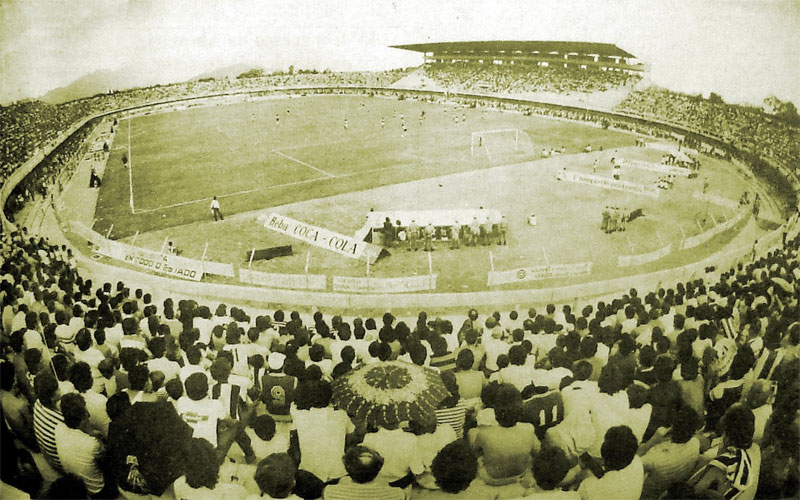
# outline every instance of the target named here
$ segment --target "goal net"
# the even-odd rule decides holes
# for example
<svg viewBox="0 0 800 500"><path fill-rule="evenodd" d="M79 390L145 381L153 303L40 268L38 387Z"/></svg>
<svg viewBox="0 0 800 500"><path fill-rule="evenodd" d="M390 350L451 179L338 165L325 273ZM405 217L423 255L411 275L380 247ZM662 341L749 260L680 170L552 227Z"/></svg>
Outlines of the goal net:
<svg viewBox="0 0 800 500"><path fill-rule="evenodd" d="M535 154L532 142L527 133L518 129L500 129L494 130L473 132L471 136L471 154L474 158L485 154L488 159L493 162L528 156Z"/></svg>

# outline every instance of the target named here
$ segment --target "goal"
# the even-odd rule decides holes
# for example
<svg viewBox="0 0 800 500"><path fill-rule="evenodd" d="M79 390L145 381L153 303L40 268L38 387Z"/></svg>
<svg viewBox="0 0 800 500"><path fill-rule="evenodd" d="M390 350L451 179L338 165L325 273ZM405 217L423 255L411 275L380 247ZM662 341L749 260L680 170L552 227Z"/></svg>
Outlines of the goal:
<svg viewBox="0 0 800 500"><path fill-rule="evenodd" d="M515 156L521 154L533 154L533 146L529 136L524 131L517 129L500 129L496 130L480 131L471 133L471 144L470 151L472 156L480 155L483 150L490 161L496 160L500 156Z"/></svg>

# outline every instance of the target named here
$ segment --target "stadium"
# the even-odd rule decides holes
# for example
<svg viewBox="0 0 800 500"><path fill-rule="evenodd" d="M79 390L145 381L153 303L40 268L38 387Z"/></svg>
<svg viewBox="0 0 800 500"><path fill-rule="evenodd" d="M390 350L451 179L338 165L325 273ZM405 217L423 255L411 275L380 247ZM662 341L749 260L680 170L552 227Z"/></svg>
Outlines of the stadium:
<svg viewBox="0 0 800 500"><path fill-rule="evenodd" d="M32 408L33 426L5 414L3 459L30 457L39 476L9 469L2 486L34 496L45 488L82 487L95 498L189 498L202 493L243 499L255 489L274 498L345 498L353 494L376 498L531 498L558 485L569 498L602 498L611 476L645 461L641 482L619 498L678 498L698 491L713 465L737 455L757 478L729 480L748 499L797 494L796 470L779 479L765 473L767 466L790 468L798 458L780 444L783 432L797 437L798 324L800 128L764 111L651 86L649 63L612 43L511 40L404 44L390 48L419 54L419 66L385 71L246 73L108 92L55 105L33 100L2 107L3 347L3 390ZM241 410L223 387L231 413L209 439L189 439L185 448L138 454L130 441L136 419L163 424L165 442L197 427L184 410L199 372L208 386L241 388ZM77 432L70 421L74 404L87 406L90 427L101 412L106 420L98 442L109 446L109 462L90 472L76 465L46 432L43 411ZM424 378L429 391L411 404L359 401L357 375L385 366L381 383L359 380L374 389ZM312 459L309 425L341 417L355 425L362 445L334 441L336 465ZM493 470L486 441L493 427L507 432L507 443L533 439L523 470ZM697 453L668 472L646 453L686 429L700 436ZM403 465L389 445L410 423L416 439L435 435L441 444L417 465ZM279 408L262 385L281 376L291 380L294 402ZM362 482L348 458L353 450L384 465L382 471ZM605 451L631 438L641 454L613 469ZM107 407L91 409L80 379L86 364ZM202 457L196 471L159 462L211 455L216 447L223 465ZM757 427L736 451L734 425ZM287 472L295 477L282 497L273 483ZM582 480L551 470L564 461ZM111 415L119 393L131 409ZM252 422L272 421L268 439ZM607 476L589 477L604 459ZM181 386L174 405L167 380ZM255 482L233 480L244 469ZM216 374L226 364L232 383ZM692 399L700 367L700 397ZM585 424L592 436L574 431Z"/></svg>

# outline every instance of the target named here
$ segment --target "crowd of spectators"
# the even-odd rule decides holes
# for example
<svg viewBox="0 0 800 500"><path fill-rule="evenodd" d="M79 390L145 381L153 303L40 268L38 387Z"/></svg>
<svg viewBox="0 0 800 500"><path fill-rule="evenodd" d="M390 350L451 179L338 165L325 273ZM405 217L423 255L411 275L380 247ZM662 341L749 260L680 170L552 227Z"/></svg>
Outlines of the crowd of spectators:
<svg viewBox="0 0 800 500"><path fill-rule="evenodd" d="M0 243L1 342L2 486L52 498L387 498L685 498L777 498L798 496L800 425L800 238L794 217L780 246L739 264L714 279L699 279L645 292L634 289L611 301L482 315L471 309L465 318L396 318L388 313L377 319L262 311L254 313L221 304L210 307L189 299L156 298L143 289L130 290L124 282L96 284L77 273L71 251L23 231L3 234ZM395 360L436 370L449 393L431 418L373 426L331 405L332 382L359 366Z"/></svg>
<svg viewBox="0 0 800 500"><path fill-rule="evenodd" d="M93 112L93 107L86 101L76 101L57 106L44 103L40 101L33 100L20 102L4 107L0 107L0 155L0 179L5 179L15 168L33 155L36 150L53 141L65 130L80 119Z"/></svg>
<svg viewBox="0 0 800 500"><path fill-rule="evenodd" d="M648 87L647 89L633 91L618 106L618 110L625 112L672 123L718 138L727 143L765 158L773 159L786 167L800 177L800 129L768 115L760 108L727 104L722 101L679 93L655 87Z"/></svg>
<svg viewBox="0 0 800 500"><path fill-rule="evenodd" d="M0 108L0 155L0 181L4 181L21 163L54 146L58 136L85 117L118 109L177 99L231 93L297 87L344 87L351 86L388 87L408 73L403 70L378 72L322 72L284 73L248 78L206 78L187 82L110 92L53 106L39 101L24 101ZM670 123L715 137L752 155L743 159L749 163L761 158L772 160L800 176L800 130L755 108L735 105L650 87L644 90L633 90L617 107L618 111ZM620 73L550 67L498 65L434 65L426 67L427 74L449 89L501 95L519 95L539 91L561 92L590 92L634 84L639 77ZM546 106L509 104L498 102L481 104L516 109L523 112L586 121L660 137L670 137L670 132L653 125L591 112ZM775 177L762 169L762 177ZM465 105L474 105L474 101L465 98ZM716 153L727 155L725 151L711 150ZM773 179L770 183L779 184L781 180Z"/></svg>
<svg viewBox="0 0 800 500"><path fill-rule="evenodd" d="M4 207L6 215L11 221L15 221L15 215L27 204L37 199L52 200L51 196L60 193L64 185L71 176L77 166L78 162L88 147L85 141L91 132L91 128L83 127L53 149L53 151L38 164L34 174L26 176L15 186Z"/></svg>
<svg viewBox="0 0 800 500"><path fill-rule="evenodd" d="M521 64L513 65L475 64L464 63L460 64L431 64L425 66L425 74L447 89L462 91L498 94L519 94L537 92L576 93L574 92L588 93L602 91L623 86L631 86L641 80L641 76L615 71L588 70L571 67L567 68L552 66L525 65Z"/></svg>

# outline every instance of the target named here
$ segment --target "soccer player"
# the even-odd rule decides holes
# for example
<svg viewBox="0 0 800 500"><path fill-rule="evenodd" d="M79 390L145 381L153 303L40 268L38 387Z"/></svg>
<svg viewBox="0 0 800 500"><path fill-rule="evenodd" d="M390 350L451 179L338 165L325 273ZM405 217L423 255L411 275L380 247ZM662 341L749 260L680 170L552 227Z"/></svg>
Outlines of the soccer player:
<svg viewBox="0 0 800 500"><path fill-rule="evenodd" d="M275 117L276 121L276 126L279 126L280 124L280 118L279 114L276 113Z"/></svg>
<svg viewBox="0 0 800 500"><path fill-rule="evenodd" d="M218 201L216 196L214 196L211 202L210 208L214 217L215 222L218 220L224 220L222 212L221 214L219 201Z"/></svg>
<svg viewBox="0 0 800 500"><path fill-rule="evenodd" d="M346 117L344 120L344 129L347 130L348 130L349 126L348 120Z"/></svg>
<svg viewBox="0 0 800 500"><path fill-rule="evenodd" d="M498 226L499 232L499 238L498 245L507 245L507 241L508 223L504 214L500 221Z"/></svg>
<svg viewBox="0 0 800 500"><path fill-rule="evenodd" d="M409 245L408 250L417 251L417 242L419 235L419 227L413 218L407 229L407 238Z"/></svg>
<svg viewBox="0 0 800 500"><path fill-rule="evenodd" d="M460 248L460 239L461 225L457 219L451 227L450 242L450 249L456 249Z"/></svg>
<svg viewBox="0 0 800 500"><path fill-rule="evenodd" d="M385 121L383 117L381 119L381 129L384 129L385 125Z"/></svg>
<svg viewBox="0 0 800 500"><path fill-rule="evenodd" d="M429 221L424 230L424 251L434 251L433 244L433 240L435 236L435 228L432 222Z"/></svg>

